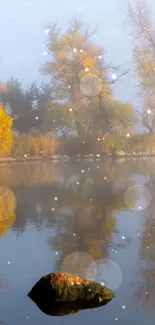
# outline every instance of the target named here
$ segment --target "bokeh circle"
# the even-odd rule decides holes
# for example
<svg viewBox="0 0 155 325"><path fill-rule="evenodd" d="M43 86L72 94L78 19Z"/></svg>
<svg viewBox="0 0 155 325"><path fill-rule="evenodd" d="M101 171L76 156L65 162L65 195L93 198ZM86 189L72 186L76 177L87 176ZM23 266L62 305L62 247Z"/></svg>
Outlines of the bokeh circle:
<svg viewBox="0 0 155 325"><path fill-rule="evenodd" d="M95 96L99 94L101 92L102 88L102 82L101 78L100 78L94 74L93 73L89 73L82 77L80 81L80 88L82 93L86 96Z"/></svg>
<svg viewBox="0 0 155 325"><path fill-rule="evenodd" d="M151 199L151 195L147 188L143 185L132 185L134 186L130 186L126 191L124 197L125 202L128 208L134 210L134 211L138 211L145 210L150 203Z"/></svg>
<svg viewBox="0 0 155 325"><path fill-rule="evenodd" d="M82 278L87 278L87 271L91 264L92 265L94 262L94 260L91 255L81 251L77 251L70 254L65 257L61 266L61 272L71 273L72 274L78 276Z"/></svg>
<svg viewBox="0 0 155 325"><path fill-rule="evenodd" d="M112 260L110 259L100 259L95 262L92 263L87 270L87 278L93 281L95 281L104 285L110 289L114 291L116 291L120 286L122 282L122 271L119 265Z"/></svg>

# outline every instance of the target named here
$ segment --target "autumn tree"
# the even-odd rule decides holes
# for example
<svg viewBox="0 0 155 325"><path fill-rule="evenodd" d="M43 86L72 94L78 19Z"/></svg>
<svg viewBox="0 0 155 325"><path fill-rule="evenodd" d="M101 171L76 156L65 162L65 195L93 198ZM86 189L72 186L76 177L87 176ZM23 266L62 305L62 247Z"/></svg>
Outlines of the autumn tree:
<svg viewBox="0 0 155 325"><path fill-rule="evenodd" d="M8 153L11 150L12 146L13 139L12 130L12 118L8 115L5 112L1 106L0 107L0 154Z"/></svg>
<svg viewBox="0 0 155 325"><path fill-rule="evenodd" d="M49 60L44 65L42 69L43 73L51 76L56 88L56 100L65 102L65 106L72 115L72 127L76 129L77 133L81 136L87 133L91 126L98 127L98 121L103 133L105 133L112 129L118 121L123 125L125 120L129 120L133 115L132 107L129 105L127 110L127 114L122 115L122 109L121 102L117 107L117 112L119 116L118 120L112 118L113 110L115 103L112 92L111 84L118 80L125 72L121 73L118 77L114 75L113 79L109 78L109 68L117 68L106 64L104 51L101 47L94 43L93 38L94 32L84 27L84 25L76 21L72 21L68 29L62 34L60 28L55 24L48 28L49 32L47 43L47 52L49 56Z"/></svg>
<svg viewBox="0 0 155 325"><path fill-rule="evenodd" d="M128 1L128 8L127 13L132 30L132 33L135 41L133 51L133 60L135 68L135 75L139 83L139 93L143 100L143 113L139 113L142 123L149 133L153 133L155 130L155 29L153 25L151 20L150 9L147 0L137 0L135 4L131 5L130 1Z"/></svg>

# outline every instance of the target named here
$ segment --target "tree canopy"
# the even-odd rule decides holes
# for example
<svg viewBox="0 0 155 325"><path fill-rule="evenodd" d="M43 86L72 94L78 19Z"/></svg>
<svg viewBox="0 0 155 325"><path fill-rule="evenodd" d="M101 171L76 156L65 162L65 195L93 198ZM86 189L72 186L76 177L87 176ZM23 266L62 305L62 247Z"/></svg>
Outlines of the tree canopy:
<svg viewBox="0 0 155 325"><path fill-rule="evenodd" d="M151 11L148 4L146 0L136 0L136 2L133 6L128 0L128 9L127 13L132 30L135 43L134 42L133 55L133 61L135 68L134 74L137 79L139 83L139 91L140 95L143 99L143 113L139 115L141 115L141 120L143 124L151 134L155 131L155 87L155 29L152 22L151 15Z"/></svg>
<svg viewBox="0 0 155 325"><path fill-rule="evenodd" d="M119 128L128 123L128 128L131 128L135 122L132 105L129 103L123 104L119 101L114 99L111 85L127 72L121 73L118 77L114 74L112 79L109 75L111 69L116 70L117 68L110 65L106 64L104 49L96 44L93 39L94 31L91 31L78 21L71 21L67 30L63 34L57 24L50 25L47 43L47 51L49 59L43 66L41 71L51 77L51 84L54 80L56 99L63 108L60 119L64 122L64 106L71 114L66 111L67 117L67 124L76 130L78 135L86 134L93 124L95 130L96 127L104 133L111 131L115 127Z"/></svg>

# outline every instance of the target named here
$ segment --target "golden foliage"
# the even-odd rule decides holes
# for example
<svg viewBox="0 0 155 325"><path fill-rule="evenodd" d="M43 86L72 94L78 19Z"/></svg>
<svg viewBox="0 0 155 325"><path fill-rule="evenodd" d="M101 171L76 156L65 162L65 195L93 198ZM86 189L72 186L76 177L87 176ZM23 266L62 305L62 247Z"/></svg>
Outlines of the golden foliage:
<svg viewBox="0 0 155 325"><path fill-rule="evenodd" d="M86 67L90 68L94 67L96 63L96 59L93 57L89 56L85 58L83 62L84 67L86 68Z"/></svg>
<svg viewBox="0 0 155 325"><path fill-rule="evenodd" d="M4 187L0 187L0 236L1 236L6 232L10 225L14 222L15 218L16 201L15 197L13 193L10 189Z"/></svg>
<svg viewBox="0 0 155 325"><path fill-rule="evenodd" d="M66 85L73 82L73 80L77 82L77 77L79 77L78 83L81 77L85 74L85 68L87 67L92 71L89 71L98 74L96 75L101 75L101 66L97 60L98 53L102 53L102 49L91 41L89 36L88 36L86 31L81 24L74 22L67 31L62 34L59 33L59 37L57 36L54 42L54 36L55 30L51 30L51 33L49 33L47 48L48 51L51 56L51 61L46 63L43 68L43 72L47 73L51 73L56 72L60 73L59 77Z"/></svg>
<svg viewBox="0 0 155 325"><path fill-rule="evenodd" d="M0 154L8 153L11 149L12 147L13 138L12 127L12 118L8 115L4 111L2 106L0 106Z"/></svg>
<svg viewBox="0 0 155 325"><path fill-rule="evenodd" d="M4 107L0 106L0 154L6 153L10 151L12 147L13 138L12 129L12 118L4 112L3 108Z"/></svg>

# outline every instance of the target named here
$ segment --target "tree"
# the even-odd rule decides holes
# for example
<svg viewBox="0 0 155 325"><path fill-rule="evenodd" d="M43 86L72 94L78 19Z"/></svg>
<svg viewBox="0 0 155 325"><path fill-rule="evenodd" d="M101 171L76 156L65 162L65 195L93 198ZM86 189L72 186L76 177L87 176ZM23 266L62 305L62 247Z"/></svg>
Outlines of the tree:
<svg viewBox="0 0 155 325"><path fill-rule="evenodd" d="M128 1L128 9L127 13L132 29L135 42L133 53L133 61L135 65L135 75L139 82L140 95L142 96L144 105L143 112L139 114L142 122L145 128L147 128L149 133L153 133L155 130L155 30L151 21L150 10L146 0L137 0L135 7L131 5L130 1Z"/></svg>
<svg viewBox="0 0 155 325"><path fill-rule="evenodd" d="M108 73L110 68L118 69L109 65L106 65L104 57L104 50L92 41L92 37L94 33L87 28L81 23L77 21L71 21L70 25L64 34L61 34L60 28L54 23L50 28L47 43L47 49L49 56L49 61L45 63L42 69L42 73L50 75L55 85L55 97L57 101L62 100L68 104L68 109L72 109L72 125L76 130L79 136L82 136L90 130L90 126L94 125L94 119L100 121L100 125L102 126L102 132L105 133L113 127L113 123L111 123L113 111L111 110L113 97L112 93L111 84L113 83L126 73L126 72L121 73L118 77L114 75L114 80L109 79ZM129 116L127 116L127 121L132 113L132 107ZM121 107L119 112L121 112Z"/></svg>
<svg viewBox="0 0 155 325"><path fill-rule="evenodd" d="M34 128L38 130L42 129L43 117L46 103L50 101L52 96L51 95L51 87L45 84L42 84L38 87L36 83L34 82L24 89L21 82L16 79L12 78L6 83L6 87L0 87L0 95L1 101L4 107L4 110L10 114L13 119L13 128L21 132L26 132L30 131Z"/></svg>
<svg viewBox="0 0 155 325"><path fill-rule="evenodd" d="M6 114L1 106L0 107L0 154L6 153L10 151L12 147L13 138L12 129L12 118Z"/></svg>
<svg viewBox="0 0 155 325"><path fill-rule="evenodd" d="M101 135L102 133L105 135L109 133L124 135L132 130L137 121L136 115L134 114L132 105L129 101L129 103L123 103L118 100L114 99L109 100L108 99L106 103L102 98L102 103L101 108L97 105L93 104L96 109L95 111L96 113L94 116L93 126Z"/></svg>

